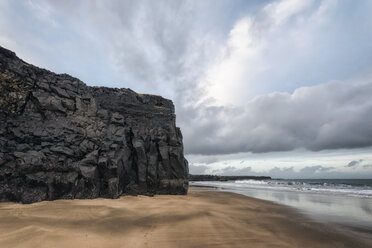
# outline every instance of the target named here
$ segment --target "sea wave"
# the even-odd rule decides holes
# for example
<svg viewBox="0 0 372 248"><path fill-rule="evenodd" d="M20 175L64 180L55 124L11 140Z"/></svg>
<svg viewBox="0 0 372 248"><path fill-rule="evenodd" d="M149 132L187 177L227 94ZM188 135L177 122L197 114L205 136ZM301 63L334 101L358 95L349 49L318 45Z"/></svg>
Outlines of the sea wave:
<svg viewBox="0 0 372 248"><path fill-rule="evenodd" d="M265 185L269 183L269 182L261 180L254 180L251 179L247 180L236 180L235 183L238 184L256 184L260 185L265 184Z"/></svg>

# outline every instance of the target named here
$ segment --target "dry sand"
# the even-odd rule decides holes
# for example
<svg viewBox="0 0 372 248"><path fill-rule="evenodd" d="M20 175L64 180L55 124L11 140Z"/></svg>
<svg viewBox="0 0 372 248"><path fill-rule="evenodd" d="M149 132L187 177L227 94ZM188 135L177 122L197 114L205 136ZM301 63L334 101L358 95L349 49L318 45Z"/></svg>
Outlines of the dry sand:
<svg viewBox="0 0 372 248"><path fill-rule="evenodd" d="M44 202L27 205L12 203L0 203L0 248L17 247L61 247L65 248L104 247L216 247L368 247L368 245L345 235L338 233L326 226L314 223L286 207L265 201L225 192L198 190L191 190L187 196L158 196L152 197L140 196L136 197L126 196L119 199L67 200L59 200L51 202Z"/></svg>

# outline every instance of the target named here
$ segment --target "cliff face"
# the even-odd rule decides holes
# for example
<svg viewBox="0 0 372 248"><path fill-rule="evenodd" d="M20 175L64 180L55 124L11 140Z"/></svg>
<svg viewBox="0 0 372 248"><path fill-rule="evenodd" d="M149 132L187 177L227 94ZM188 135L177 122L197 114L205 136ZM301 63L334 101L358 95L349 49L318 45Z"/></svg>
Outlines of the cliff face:
<svg viewBox="0 0 372 248"><path fill-rule="evenodd" d="M13 52L0 47L0 201L17 201L28 203L44 200L105 197L114 198L127 194L186 194L188 187L188 164L183 155L182 135L179 128L175 126L174 106L172 102L159 96L137 94L129 89L116 89L101 87L89 87L79 80L66 74L58 75L26 63L18 58Z"/></svg>

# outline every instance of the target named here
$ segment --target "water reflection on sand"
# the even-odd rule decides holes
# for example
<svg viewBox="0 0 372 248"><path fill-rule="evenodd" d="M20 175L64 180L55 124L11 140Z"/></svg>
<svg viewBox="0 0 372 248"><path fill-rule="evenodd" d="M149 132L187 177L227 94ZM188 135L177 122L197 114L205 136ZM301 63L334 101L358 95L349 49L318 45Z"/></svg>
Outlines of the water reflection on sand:
<svg viewBox="0 0 372 248"><path fill-rule="evenodd" d="M225 190L238 193L252 197L271 201L296 208L301 212L317 220L346 225L371 230L372 232L372 199L368 198L360 198L356 197L322 194L298 192L280 191L271 190L251 189L238 190L230 188L226 188Z"/></svg>
<svg viewBox="0 0 372 248"><path fill-rule="evenodd" d="M289 206L295 208L302 213L306 214L316 221L332 223L363 230L367 232L372 232L372 198L366 198L344 195L331 194L297 191L275 190L266 188L264 189L243 187L233 187L234 184L221 182L194 182L190 185L201 186L210 186L218 188L220 190L233 192L256 198L270 201Z"/></svg>

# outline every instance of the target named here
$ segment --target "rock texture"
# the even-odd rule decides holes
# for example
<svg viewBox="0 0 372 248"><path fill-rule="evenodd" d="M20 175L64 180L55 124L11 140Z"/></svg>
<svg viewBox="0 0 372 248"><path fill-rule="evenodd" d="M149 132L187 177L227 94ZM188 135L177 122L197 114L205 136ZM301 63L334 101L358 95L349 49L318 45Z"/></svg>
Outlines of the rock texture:
<svg viewBox="0 0 372 248"><path fill-rule="evenodd" d="M89 87L79 80L65 74L59 75L29 64L16 57L15 53L0 47L0 201L15 201L29 203L43 200L104 197L115 198L127 194L186 194L188 187L188 164L183 155L182 134L175 124L174 106L172 102L159 96L137 94L129 89L117 89L101 87Z"/></svg>

